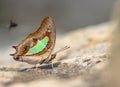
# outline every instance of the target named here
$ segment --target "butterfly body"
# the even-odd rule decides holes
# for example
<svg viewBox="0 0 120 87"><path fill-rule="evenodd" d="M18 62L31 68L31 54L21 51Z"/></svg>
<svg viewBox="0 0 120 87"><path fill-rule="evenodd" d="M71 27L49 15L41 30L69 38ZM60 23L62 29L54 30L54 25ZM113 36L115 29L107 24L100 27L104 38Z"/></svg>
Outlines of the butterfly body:
<svg viewBox="0 0 120 87"><path fill-rule="evenodd" d="M16 61L20 61L29 63L30 64L40 64L45 63L45 62L50 60L51 53L55 45L56 35L56 28L53 21L51 17L49 17L49 16L45 18L42 23L38 30L33 33L30 34L23 40L22 41L19 45L18 43L18 46L14 46L12 47L16 49L16 52L13 54L11 54Z"/></svg>

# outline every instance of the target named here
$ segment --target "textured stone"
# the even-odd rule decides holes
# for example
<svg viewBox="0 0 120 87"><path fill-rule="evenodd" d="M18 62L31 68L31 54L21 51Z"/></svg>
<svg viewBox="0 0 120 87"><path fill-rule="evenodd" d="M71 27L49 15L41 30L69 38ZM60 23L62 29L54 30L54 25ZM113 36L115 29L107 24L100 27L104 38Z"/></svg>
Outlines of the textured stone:
<svg viewBox="0 0 120 87"><path fill-rule="evenodd" d="M52 66L51 64L47 65L42 65L37 68L39 69L30 69L28 66L30 65L25 66L24 64L20 63L20 65L15 63L14 65L8 66L1 66L0 69L0 81L1 87L6 87L4 86L13 87L38 87L46 87L50 86L55 87L80 87L93 87L93 83L96 82L97 84L97 81L100 77L100 73L99 76L93 77L94 74L102 71L109 61L108 61L110 57L109 56L109 49L111 44L110 41L111 34L113 31L115 26L114 23L110 22L108 23L104 23L99 25L93 26L89 26L85 28L79 29L75 31L73 31L60 38L57 39L55 51L67 45L68 46L70 46L70 48L58 54L56 58L53 62L55 62L53 64L54 68L52 70Z"/></svg>

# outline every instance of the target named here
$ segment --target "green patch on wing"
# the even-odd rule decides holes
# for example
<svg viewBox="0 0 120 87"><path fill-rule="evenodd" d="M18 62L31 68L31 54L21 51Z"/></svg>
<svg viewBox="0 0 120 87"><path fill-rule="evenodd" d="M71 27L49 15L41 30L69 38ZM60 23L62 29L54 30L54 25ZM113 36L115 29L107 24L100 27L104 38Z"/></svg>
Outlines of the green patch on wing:
<svg viewBox="0 0 120 87"><path fill-rule="evenodd" d="M27 53L27 55L30 55L35 54L40 52L47 46L49 39L47 36L45 37L41 40L38 40L36 45L34 47L30 48L30 49Z"/></svg>

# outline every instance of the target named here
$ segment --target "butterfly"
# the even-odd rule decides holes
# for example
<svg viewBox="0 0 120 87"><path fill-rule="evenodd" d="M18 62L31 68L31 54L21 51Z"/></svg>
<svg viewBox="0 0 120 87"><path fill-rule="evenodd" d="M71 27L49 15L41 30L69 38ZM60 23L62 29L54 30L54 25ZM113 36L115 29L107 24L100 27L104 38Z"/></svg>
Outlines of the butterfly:
<svg viewBox="0 0 120 87"><path fill-rule="evenodd" d="M51 54L54 48L56 39L56 29L53 19L49 16L47 17L42 21L41 25L38 29L38 30L33 33L30 34L16 46L13 46L13 48L17 51L13 54L9 54L14 57L12 58L17 61L25 62L29 64L37 64L50 63L56 56L56 54L63 50L67 49L68 48L70 47L66 46L62 49L59 50L53 54Z"/></svg>

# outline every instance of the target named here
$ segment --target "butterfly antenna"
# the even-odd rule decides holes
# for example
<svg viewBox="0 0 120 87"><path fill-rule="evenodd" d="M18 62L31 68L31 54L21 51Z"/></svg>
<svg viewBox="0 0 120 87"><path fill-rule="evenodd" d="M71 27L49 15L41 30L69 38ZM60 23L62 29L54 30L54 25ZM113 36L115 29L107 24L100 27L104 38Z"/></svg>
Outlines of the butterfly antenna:
<svg viewBox="0 0 120 87"><path fill-rule="evenodd" d="M67 49L71 47L68 46L66 46L62 48L57 51L53 54L51 56L51 60L53 60L56 56L56 55L62 51L66 50Z"/></svg>
<svg viewBox="0 0 120 87"><path fill-rule="evenodd" d="M54 54L58 54L58 53L67 49L71 47L70 46L66 46L62 48L55 52Z"/></svg>
<svg viewBox="0 0 120 87"><path fill-rule="evenodd" d="M67 49L71 47L68 46L66 46L62 48L57 51L53 54L52 54L50 58L47 62L49 62L53 60L55 57L56 59L56 56L58 53ZM53 66L52 65L52 67L53 67Z"/></svg>

